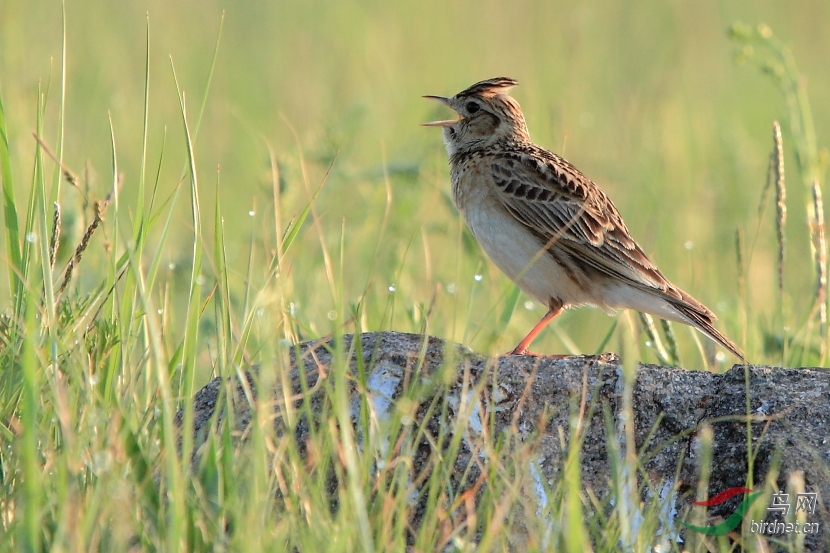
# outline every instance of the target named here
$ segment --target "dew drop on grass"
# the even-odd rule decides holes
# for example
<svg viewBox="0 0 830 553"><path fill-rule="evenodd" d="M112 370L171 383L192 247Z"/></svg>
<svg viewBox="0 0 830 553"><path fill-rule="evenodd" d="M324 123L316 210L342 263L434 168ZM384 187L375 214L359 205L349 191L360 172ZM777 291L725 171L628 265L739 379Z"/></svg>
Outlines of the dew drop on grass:
<svg viewBox="0 0 830 553"><path fill-rule="evenodd" d="M529 311L532 311L534 308L534 304L533 302L528 300L524 302L524 308Z"/></svg>
<svg viewBox="0 0 830 553"><path fill-rule="evenodd" d="M196 284L197 284L201 285L205 283L205 277L202 275L198 275L195 280Z"/></svg>
<svg viewBox="0 0 830 553"><path fill-rule="evenodd" d="M290 302L289 305L289 312L291 315L295 315L296 313L297 307L295 303L294 302Z"/></svg>
<svg viewBox="0 0 830 553"><path fill-rule="evenodd" d="M481 274L477 274L474 276L474 280L477 282L481 282L483 280L483 276Z"/></svg>
<svg viewBox="0 0 830 553"><path fill-rule="evenodd" d="M694 247L694 243L692 242L694 241L688 240L684 242L684 248L687 250L692 250Z"/></svg>
<svg viewBox="0 0 830 553"><path fill-rule="evenodd" d="M30 243L32 243L36 242L37 238L36 234L34 233L28 233L26 236L26 241Z"/></svg>
<svg viewBox="0 0 830 553"><path fill-rule="evenodd" d="M162 315L163 314L163 310L162 309L158 309L157 312L158 315Z"/></svg>
<svg viewBox="0 0 830 553"><path fill-rule="evenodd" d="M396 291L396 287L394 285L390 285L388 288L388 291L391 293L395 293Z"/></svg>
<svg viewBox="0 0 830 553"><path fill-rule="evenodd" d="M715 360L719 363L724 363L726 359L726 356L724 352L720 351L718 351L715 356Z"/></svg>
<svg viewBox="0 0 830 553"><path fill-rule="evenodd" d="M456 285L453 283L448 283L446 287L447 293L451 294L455 294L456 290Z"/></svg>
<svg viewBox="0 0 830 553"><path fill-rule="evenodd" d="M172 271L172 269L173 271L176 267L175 263L170 262L168 266L168 269Z"/></svg>
<svg viewBox="0 0 830 553"><path fill-rule="evenodd" d="M255 211L254 210L250 210L248 213L249 216L253 217L255 215Z"/></svg>
<svg viewBox="0 0 830 553"><path fill-rule="evenodd" d="M330 310L327 315L328 319L332 321L336 320L337 316L337 314L334 310Z"/></svg>

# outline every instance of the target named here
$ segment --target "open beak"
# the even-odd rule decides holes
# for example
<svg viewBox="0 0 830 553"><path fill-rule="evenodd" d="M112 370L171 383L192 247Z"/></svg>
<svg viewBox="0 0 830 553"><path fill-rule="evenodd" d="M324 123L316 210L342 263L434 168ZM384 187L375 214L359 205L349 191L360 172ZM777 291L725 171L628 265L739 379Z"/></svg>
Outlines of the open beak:
<svg viewBox="0 0 830 553"><path fill-rule="evenodd" d="M454 120L450 120L427 122L421 124L422 126L443 127L449 127L455 124L460 121L460 117ZM448 98L437 96L427 95L422 97L437 101L451 108Z"/></svg>

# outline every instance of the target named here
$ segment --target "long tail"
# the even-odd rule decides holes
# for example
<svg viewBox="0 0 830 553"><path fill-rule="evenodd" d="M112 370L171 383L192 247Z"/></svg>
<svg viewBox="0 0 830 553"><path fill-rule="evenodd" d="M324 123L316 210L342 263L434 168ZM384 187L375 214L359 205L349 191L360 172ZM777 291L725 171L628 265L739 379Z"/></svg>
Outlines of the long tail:
<svg viewBox="0 0 830 553"><path fill-rule="evenodd" d="M735 355L745 363L746 359L741 351L735 344L719 331L715 327L713 322L716 317L713 313L686 293L680 292L684 296L683 300L671 302L673 307L678 310L690 325L694 327L713 340L721 345Z"/></svg>

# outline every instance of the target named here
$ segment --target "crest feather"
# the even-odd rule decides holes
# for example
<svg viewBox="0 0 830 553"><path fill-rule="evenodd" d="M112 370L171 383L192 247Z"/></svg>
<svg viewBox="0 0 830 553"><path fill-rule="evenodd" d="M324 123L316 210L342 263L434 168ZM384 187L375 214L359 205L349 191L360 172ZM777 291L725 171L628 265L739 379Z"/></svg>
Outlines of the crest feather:
<svg viewBox="0 0 830 553"><path fill-rule="evenodd" d="M497 77L478 82L469 87L456 95L457 97L461 97L477 95L484 95L505 93L511 88L519 84L517 80L506 77Z"/></svg>

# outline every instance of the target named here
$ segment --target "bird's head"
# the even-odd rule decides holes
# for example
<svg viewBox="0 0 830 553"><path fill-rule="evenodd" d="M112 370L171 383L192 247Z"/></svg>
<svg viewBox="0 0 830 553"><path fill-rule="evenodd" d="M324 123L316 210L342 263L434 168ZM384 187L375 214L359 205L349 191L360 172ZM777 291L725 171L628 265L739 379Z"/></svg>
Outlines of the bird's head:
<svg viewBox="0 0 830 553"><path fill-rule="evenodd" d="M429 96L424 97L440 102L456 111L459 117L453 120L427 122L423 126L435 126L443 128L445 146L450 157L457 153L473 151L503 142L521 143L531 141L524 117L517 101L507 95L508 90L518 84L516 80L504 77L499 77L479 82L451 97Z"/></svg>

